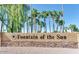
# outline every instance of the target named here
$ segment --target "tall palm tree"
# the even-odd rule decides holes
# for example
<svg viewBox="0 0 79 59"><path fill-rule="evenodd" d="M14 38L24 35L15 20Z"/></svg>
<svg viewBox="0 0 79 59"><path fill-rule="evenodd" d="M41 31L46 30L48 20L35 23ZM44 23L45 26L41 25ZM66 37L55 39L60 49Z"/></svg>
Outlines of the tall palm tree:
<svg viewBox="0 0 79 59"><path fill-rule="evenodd" d="M53 23L53 33L55 30L55 20L57 15L56 14L56 10L52 11L50 11L50 13Z"/></svg>
<svg viewBox="0 0 79 59"><path fill-rule="evenodd" d="M50 22L51 14L50 16L51 11L48 11L49 15L49 29L51 33L51 22L50 24L51 20Z"/></svg>
<svg viewBox="0 0 79 59"><path fill-rule="evenodd" d="M24 15L25 23L27 23L27 32L28 34L29 26L28 28L29 24L29 20L32 18L28 15L31 15L30 5L23 4L23 9L24 7L23 11L24 9ZM26 26L25 24L24 26Z"/></svg>
<svg viewBox="0 0 79 59"><path fill-rule="evenodd" d="M43 11L42 14L43 19L44 17L45 28L44 26L44 32L47 32L47 28L46 27L47 27L46 23L46 19L48 16L49 15L47 11Z"/></svg>
<svg viewBox="0 0 79 59"><path fill-rule="evenodd" d="M43 16L41 12L39 12L38 19L38 32L42 32L42 27L43 23L42 20Z"/></svg>
<svg viewBox="0 0 79 59"><path fill-rule="evenodd" d="M38 13L37 9L35 9L33 8L31 12L33 20L34 28L34 32L36 32L36 17L37 17L39 13Z"/></svg>
<svg viewBox="0 0 79 59"><path fill-rule="evenodd" d="M32 16L29 22L30 27L31 31L32 34L33 30L33 19Z"/></svg>
<svg viewBox="0 0 79 59"><path fill-rule="evenodd" d="M64 6L63 3L61 7L62 11L62 18L64 21L64 14L63 16L64 12ZM63 26L63 33L64 31L64 24Z"/></svg>
<svg viewBox="0 0 79 59"><path fill-rule="evenodd" d="M59 20L60 32L64 32L63 31L64 20Z"/></svg>
<svg viewBox="0 0 79 59"><path fill-rule="evenodd" d="M26 22L27 22L27 34L29 30L29 22L31 18L29 15L28 18Z"/></svg>
<svg viewBox="0 0 79 59"><path fill-rule="evenodd" d="M38 22L38 31L39 33L42 32L42 27L45 27L45 23L42 21L38 20L37 24Z"/></svg>
<svg viewBox="0 0 79 59"><path fill-rule="evenodd" d="M42 28L41 25L41 21L40 23L42 16L41 11L38 16L38 32L41 32Z"/></svg>
<svg viewBox="0 0 79 59"><path fill-rule="evenodd" d="M56 16L56 17L55 21L57 26L56 29L57 33L58 32L58 28L59 24L58 26L59 22L59 21L63 15L62 11L57 11L55 12Z"/></svg>

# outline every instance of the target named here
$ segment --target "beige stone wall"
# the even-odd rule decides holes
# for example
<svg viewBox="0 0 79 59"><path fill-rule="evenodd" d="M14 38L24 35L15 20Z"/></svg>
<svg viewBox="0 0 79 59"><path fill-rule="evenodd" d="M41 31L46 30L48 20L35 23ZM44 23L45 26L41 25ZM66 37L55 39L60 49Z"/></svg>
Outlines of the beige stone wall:
<svg viewBox="0 0 79 59"><path fill-rule="evenodd" d="M1 41L1 46L3 46L8 47L6 46L14 47L12 46L19 47L17 46L21 47L25 47L29 46L36 47L57 47L70 48L78 48L78 44L79 34L77 33L3 33ZM38 39L29 39L23 38L23 37L18 39L17 35L24 36L30 36L28 35L33 36L38 36ZM57 35L62 36L64 37L62 39L62 37L59 39L57 39ZM48 39L47 36L48 36L51 35L52 37L52 39ZM42 37L44 34L44 39L40 39L41 35ZM65 38L66 35L66 40ZM13 37L14 35L14 39ZM54 35L54 39L53 37Z"/></svg>
<svg viewBox="0 0 79 59"><path fill-rule="evenodd" d="M1 46L1 32L0 34L0 48Z"/></svg>
<svg viewBox="0 0 79 59"><path fill-rule="evenodd" d="M32 40L37 41L41 41L39 40L44 41L52 41L50 40L55 41L64 41L62 40L67 41L77 41L78 37L77 39L78 33L3 33L3 38L4 42L5 40L18 41L22 40L23 42L23 40L26 41L26 40L29 41L29 40L32 41L30 40L34 41ZM23 36L38 36L38 39L31 39L21 38L17 39L17 37L18 35ZM59 38L61 39L57 39L57 35L65 37L64 36L68 37L66 39L62 38L64 39ZM49 39L46 37L50 35L50 36L54 36L54 39ZM39 38L42 36L44 36L44 39ZM15 38L12 37L15 36ZM7 39L6 40L6 38L7 38Z"/></svg>
<svg viewBox="0 0 79 59"><path fill-rule="evenodd" d="M77 37L78 43L79 43L79 33L77 33ZM79 44L78 45L79 48Z"/></svg>
<svg viewBox="0 0 79 59"><path fill-rule="evenodd" d="M79 43L79 33L77 33L77 39Z"/></svg>

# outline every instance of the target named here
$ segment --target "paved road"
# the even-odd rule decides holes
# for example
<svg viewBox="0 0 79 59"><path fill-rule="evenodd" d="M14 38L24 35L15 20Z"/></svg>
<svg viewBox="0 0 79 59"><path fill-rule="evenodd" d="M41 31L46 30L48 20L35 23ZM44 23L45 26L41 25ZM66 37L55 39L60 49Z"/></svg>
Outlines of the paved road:
<svg viewBox="0 0 79 59"><path fill-rule="evenodd" d="M65 48L48 48L36 47L4 47L0 48L0 53L11 53L15 54L13 53L19 54L19 53L24 54L28 53L26 54L50 54L48 53L52 54L52 53L56 54L60 54L61 52L61 54L65 53L66 54L70 54L79 53L79 49L75 49Z"/></svg>

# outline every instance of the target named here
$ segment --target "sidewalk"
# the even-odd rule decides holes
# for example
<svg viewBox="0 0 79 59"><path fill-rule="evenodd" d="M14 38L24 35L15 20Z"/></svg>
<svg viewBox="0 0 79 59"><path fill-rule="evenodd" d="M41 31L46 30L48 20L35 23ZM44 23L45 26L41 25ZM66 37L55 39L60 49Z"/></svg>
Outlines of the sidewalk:
<svg viewBox="0 0 79 59"><path fill-rule="evenodd" d="M4 47L0 48L0 53L4 53L4 54L8 53L9 55L9 53L16 54L14 53L18 54L20 53L23 54L54 54L52 53L57 54L72 54L79 53L79 49L65 48L49 48L35 47Z"/></svg>

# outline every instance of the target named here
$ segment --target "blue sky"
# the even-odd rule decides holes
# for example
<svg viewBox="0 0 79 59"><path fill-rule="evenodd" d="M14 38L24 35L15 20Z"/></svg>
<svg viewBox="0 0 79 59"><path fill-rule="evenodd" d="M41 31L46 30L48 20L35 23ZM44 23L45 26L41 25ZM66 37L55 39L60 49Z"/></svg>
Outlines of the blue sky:
<svg viewBox="0 0 79 59"><path fill-rule="evenodd" d="M64 7L64 14L65 26L68 26L70 24L76 24L79 29L79 4L65 4L63 5ZM62 4L32 4L32 8L34 8L38 9L38 11L52 10L61 10L61 8Z"/></svg>

